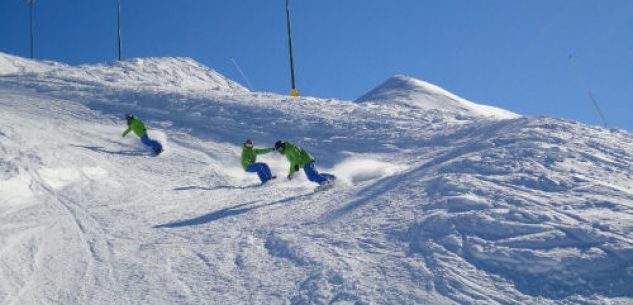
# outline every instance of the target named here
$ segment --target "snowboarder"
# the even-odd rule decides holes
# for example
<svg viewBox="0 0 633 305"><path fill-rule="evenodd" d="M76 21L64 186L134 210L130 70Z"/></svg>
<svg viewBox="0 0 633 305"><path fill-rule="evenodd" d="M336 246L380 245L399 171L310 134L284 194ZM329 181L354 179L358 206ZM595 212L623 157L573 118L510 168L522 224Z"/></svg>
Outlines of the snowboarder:
<svg viewBox="0 0 633 305"><path fill-rule="evenodd" d="M147 146L150 146L157 155L163 152L162 145L158 141L150 139L147 134L147 130L143 122L135 116L131 114L126 114L125 118L127 122L128 128L123 132L122 137L125 137L129 132L133 131L141 140L141 142Z"/></svg>
<svg viewBox="0 0 633 305"><path fill-rule="evenodd" d="M265 163L260 162L256 162L257 155L264 154L271 152L275 149L271 148L253 148L253 140L248 139L242 144L241 164L245 171L250 172L256 172L260 180L262 185L272 179L274 179L277 177L272 175L269 166Z"/></svg>
<svg viewBox="0 0 633 305"><path fill-rule="evenodd" d="M308 152L301 148L288 142L280 140L276 142L274 147L276 151L286 156L286 157L290 163L290 169L287 177L290 181L296 172L302 167L308 179L313 182L317 183L321 186L330 185L336 178L334 175L318 172L315 167L315 160Z"/></svg>

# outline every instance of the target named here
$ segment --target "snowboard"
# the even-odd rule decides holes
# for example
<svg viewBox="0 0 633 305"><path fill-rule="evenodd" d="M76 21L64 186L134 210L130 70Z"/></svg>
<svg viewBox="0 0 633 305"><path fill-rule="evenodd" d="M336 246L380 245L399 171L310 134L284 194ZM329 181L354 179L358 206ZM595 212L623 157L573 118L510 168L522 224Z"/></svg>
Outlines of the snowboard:
<svg viewBox="0 0 633 305"><path fill-rule="evenodd" d="M267 185L271 183L271 182L277 178L277 176L270 176L272 177L268 180L264 182L259 184L258 186L262 186L262 187Z"/></svg>
<svg viewBox="0 0 633 305"><path fill-rule="evenodd" d="M320 185L315 188L315 192L319 192L324 191L331 189L335 186L335 180L329 180Z"/></svg>
<svg viewBox="0 0 633 305"><path fill-rule="evenodd" d="M163 153L164 151L164 150L161 146L160 150L156 151L154 151L154 155L152 156L156 157Z"/></svg>

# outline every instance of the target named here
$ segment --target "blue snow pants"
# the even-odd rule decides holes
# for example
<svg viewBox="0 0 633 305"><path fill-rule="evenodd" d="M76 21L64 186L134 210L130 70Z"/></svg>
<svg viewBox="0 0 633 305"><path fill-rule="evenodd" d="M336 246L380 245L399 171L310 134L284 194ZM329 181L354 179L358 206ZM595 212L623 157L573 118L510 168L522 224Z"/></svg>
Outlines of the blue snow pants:
<svg viewBox="0 0 633 305"><path fill-rule="evenodd" d="M248 165L246 169L247 172L256 172L262 184L266 183L267 181L271 179L272 175L270 169L268 165L264 163L253 163L249 165Z"/></svg>
<svg viewBox="0 0 633 305"><path fill-rule="evenodd" d="M150 139L147 135L145 135L140 138L142 143L146 145L146 146L150 146L154 152L158 153L159 152L162 150L162 146L158 141Z"/></svg>
<svg viewBox="0 0 633 305"><path fill-rule="evenodd" d="M315 182L319 184L321 184L326 181L332 181L336 179L337 178L333 175L325 173L320 173L316 170L314 161L311 161L304 166L304 171L307 177L310 181Z"/></svg>

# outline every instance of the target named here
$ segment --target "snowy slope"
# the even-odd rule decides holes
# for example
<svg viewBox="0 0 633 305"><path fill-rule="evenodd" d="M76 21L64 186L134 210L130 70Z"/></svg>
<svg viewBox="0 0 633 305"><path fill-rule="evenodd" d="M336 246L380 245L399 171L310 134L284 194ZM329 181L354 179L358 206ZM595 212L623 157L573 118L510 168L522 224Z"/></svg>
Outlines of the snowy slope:
<svg viewBox="0 0 633 305"><path fill-rule="evenodd" d="M0 304L633 304L633 188L630 165L633 160L633 135L624 131L599 128L551 118L522 117L492 109L489 115L476 115L486 107L463 108L431 107L435 101L456 100L451 94L415 97L424 109L398 104L399 96L417 95L408 87L392 88L392 105L384 94L379 102L357 102L289 97L247 91L222 77L201 78L199 71L210 71L189 59L153 58L91 66L69 67L35 73L27 60L24 73L0 72L0 181ZM240 142L251 137L258 146L268 147L278 139L287 139L308 149L316 158L319 169L336 174L342 182L331 192L313 193L314 186L301 175L293 181L279 180L260 188L254 175L244 173L239 164ZM151 135L165 144L166 153L152 158L135 137L119 137L125 127L120 115L132 111L147 122ZM284 158L274 153L261 156L279 177L285 177L288 165ZM174 80L191 84L192 90L179 89ZM14 63L23 59L2 55Z"/></svg>

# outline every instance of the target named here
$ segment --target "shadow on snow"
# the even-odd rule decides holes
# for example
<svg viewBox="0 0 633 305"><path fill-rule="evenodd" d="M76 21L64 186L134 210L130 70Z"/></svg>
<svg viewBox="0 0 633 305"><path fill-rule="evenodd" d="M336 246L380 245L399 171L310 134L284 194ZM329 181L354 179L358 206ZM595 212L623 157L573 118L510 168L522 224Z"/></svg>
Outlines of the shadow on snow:
<svg viewBox="0 0 633 305"><path fill-rule="evenodd" d="M260 184L256 184L258 185L243 186L223 185L213 187L203 186L186 186L174 188L173 191L180 191L197 190L210 191L224 189L228 190L252 188L260 186Z"/></svg>
<svg viewBox="0 0 633 305"><path fill-rule="evenodd" d="M177 228L189 226L193 226L205 224L233 216L244 214L248 212L262 208L285 203L290 202L296 199L303 198L312 194L312 192L309 193L285 198L273 202L262 204L256 204L258 201L253 201L212 212L204 215L189 219L183 220L157 225L152 228ZM194 186L193 188L199 188Z"/></svg>
<svg viewBox="0 0 633 305"><path fill-rule="evenodd" d="M255 202L250 202L248 203L242 204L217 211L204 215L190 219L183 220L159 225L154 226L154 228L176 228L190 226L200 225L208 223L228 217L243 214L249 211L263 207L264 205L257 205L251 206Z"/></svg>
<svg viewBox="0 0 633 305"><path fill-rule="evenodd" d="M125 150L119 151L113 150L109 150L103 147L98 146L94 146L72 145L71 143L71 146L87 149L95 152L112 154L116 155L135 156L144 156L151 155L151 152L146 151L132 150Z"/></svg>

